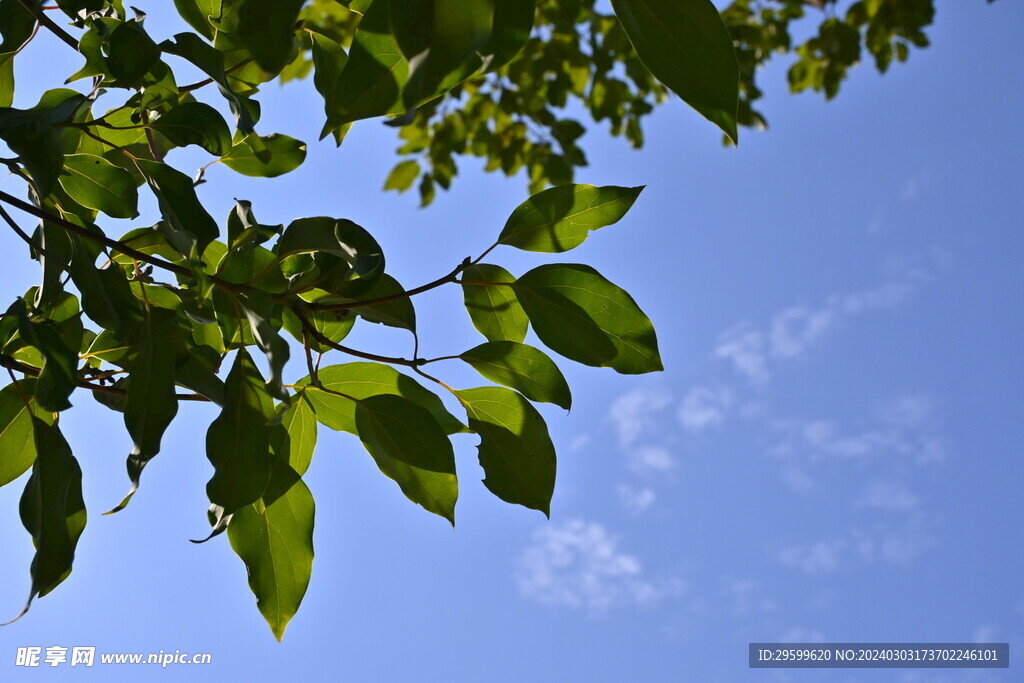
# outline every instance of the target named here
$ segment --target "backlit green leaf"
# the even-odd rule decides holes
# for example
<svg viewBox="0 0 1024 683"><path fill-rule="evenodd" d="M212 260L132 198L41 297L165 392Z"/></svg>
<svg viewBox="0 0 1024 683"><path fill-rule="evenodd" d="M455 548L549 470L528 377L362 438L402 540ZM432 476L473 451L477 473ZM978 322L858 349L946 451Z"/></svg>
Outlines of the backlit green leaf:
<svg viewBox="0 0 1024 683"><path fill-rule="evenodd" d="M292 171L302 164L306 156L306 144L287 135L275 134L263 137L253 134L234 144L229 153L221 159L224 165L241 174L254 177L276 177Z"/></svg>
<svg viewBox="0 0 1024 683"><path fill-rule="evenodd" d="M529 320L518 300L512 287L477 285L470 283L479 282L512 283L516 280L508 271L497 265L479 264L465 269L462 274L464 303L475 328L489 340L521 342L525 339L529 324Z"/></svg>
<svg viewBox="0 0 1024 683"><path fill-rule="evenodd" d="M598 367L610 367L623 374L637 374L663 370L653 325L628 294L588 266L572 264L550 264L533 269L521 277L512 285L538 336L551 349L577 362Z"/></svg>
<svg viewBox="0 0 1024 683"><path fill-rule="evenodd" d="M550 517L550 502L554 488L556 472L556 456L543 418L525 398L516 392L498 386L456 391L467 411L470 428L480 436L479 458L486 475L484 482L488 489L504 501L539 510Z"/></svg>
<svg viewBox="0 0 1024 683"><path fill-rule="evenodd" d="M170 229L169 238L173 238L173 246L186 257L201 254L208 244L217 238L219 231L216 223L200 202L196 194L191 178L163 163L145 160L137 160L139 165L158 200L162 216Z"/></svg>
<svg viewBox="0 0 1024 683"><path fill-rule="evenodd" d="M33 416L47 424L51 424L53 420L52 414L40 408L34 400L35 379L27 378L0 389L0 487L4 486L18 478L32 466L36 458L36 449L33 431Z"/></svg>
<svg viewBox="0 0 1024 683"><path fill-rule="evenodd" d="M626 188L612 186L598 187L587 185L566 185L548 189L532 197L518 207L509 218L498 240L500 244L514 246L524 250L549 253L564 252L583 243L591 230L595 230L615 223L626 214L644 187Z"/></svg>
<svg viewBox="0 0 1024 683"><path fill-rule="evenodd" d="M515 389L533 401L553 403L568 410L571 406L571 395L569 387L562 373L551 359L538 349L527 345L509 341L492 341L480 345L461 354L460 358L476 369L481 375L494 382Z"/></svg>
<svg viewBox="0 0 1024 683"><path fill-rule="evenodd" d="M231 150L231 134L223 118L213 107L201 102L185 102L173 108L152 123L152 128L160 133L177 146L197 145L216 156L223 156Z"/></svg>
<svg viewBox="0 0 1024 683"><path fill-rule="evenodd" d="M408 498L426 509L447 519L454 525L454 510L458 495L458 488L453 450L450 442L433 415L420 405L398 395L380 394L360 400L355 405L355 418L356 432L382 472L397 483Z"/></svg>
<svg viewBox="0 0 1024 683"><path fill-rule="evenodd" d="M72 154L65 157L63 173L59 177L62 187L73 199L84 206L101 211L114 218L133 218L138 215L137 206L138 199L136 185L130 173L114 165L102 157L89 154Z"/></svg>

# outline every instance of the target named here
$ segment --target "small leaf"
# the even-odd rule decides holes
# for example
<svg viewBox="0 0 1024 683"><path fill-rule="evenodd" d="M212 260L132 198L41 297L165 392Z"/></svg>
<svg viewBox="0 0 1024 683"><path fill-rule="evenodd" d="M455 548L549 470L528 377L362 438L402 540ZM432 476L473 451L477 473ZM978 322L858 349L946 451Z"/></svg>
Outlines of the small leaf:
<svg viewBox="0 0 1024 683"><path fill-rule="evenodd" d="M550 253L564 252L583 243L591 231L616 223L632 206L644 187L626 188L612 186L598 187L587 185L565 185L548 189L532 197L518 207L509 218L499 238L499 243L530 251Z"/></svg>
<svg viewBox="0 0 1024 683"><path fill-rule="evenodd" d="M556 455L543 418L525 398L516 392L498 387L484 387L455 392L468 412L470 428L480 436L479 455L480 463L486 473L485 486L504 501L538 510L550 517L550 501L553 494L556 472Z"/></svg>
<svg viewBox="0 0 1024 683"><path fill-rule="evenodd" d="M387 178L384 185L384 190L395 190L399 192L403 192L411 188L414 182L421 172L420 164L414 160L404 160L395 166L390 173Z"/></svg>
<svg viewBox="0 0 1024 683"><path fill-rule="evenodd" d="M270 626L277 640L281 640L288 623L298 610L309 584L314 556L313 537L315 506L312 495L297 473L284 462L275 461L271 480L262 499L237 511L228 529L228 537L232 548L245 564L250 588L256 597L259 610Z"/></svg>
<svg viewBox="0 0 1024 683"><path fill-rule="evenodd" d="M446 518L454 525L454 510L458 495L458 487L453 449L450 442L433 415L421 406L401 396L383 394L368 397L355 403L355 416L356 432L382 472L397 483L407 497L427 510Z"/></svg>
<svg viewBox="0 0 1024 683"><path fill-rule="evenodd" d="M227 155L221 159L224 165L241 174L253 177L276 177L292 171L301 165L306 156L306 144L287 135L275 134L263 137L252 134L235 144Z"/></svg>
<svg viewBox="0 0 1024 683"><path fill-rule="evenodd" d="M551 349L577 362L596 367L610 367L623 374L638 374L663 370L653 325L629 294L604 278L589 266L570 264L549 264L533 269L521 277L512 285L538 336Z"/></svg>
<svg viewBox="0 0 1024 683"><path fill-rule="evenodd" d="M499 266L481 264L465 268L462 275L464 303L475 328L489 340L520 342L524 341L528 330L529 320L518 300L512 287L476 285L470 283L479 282L512 283L516 280L508 271Z"/></svg>
<svg viewBox="0 0 1024 683"><path fill-rule="evenodd" d="M25 378L0 390L0 487L7 485L18 478L32 466L36 459L37 454L33 432L33 418L39 419L48 425L53 422L53 414L39 408L34 399L35 379Z"/></svg>
<svg viewBox="0 0 1024 683"><path fill-rule="evenodd" d="M135 181L131 174L101 157L88 154L73 154L65 156L64 171L60 177L60 184L70 197L84 206L101 211L112 217L119 218L135 218L138 214L137 207L138 199Z"/></svg>
<svg viewBox="0 0 1024 683"><path fill-rule="evenodd" d="M723 130L734 142L738 141L736 120L739 95L739 67L732 39L715 5L709 0L612 0L612 6L640 59L652 74L702 115Z"/></svg>
<svg viewBox="0 0 1024 683"><path fill-rule="evenodd" d="M173 108L152 123L152 128L160 133L177 146L197 145L216 156L223 156L231 150L231 134L223 118L213 107L201 102L185 102Z"/></svg>
<svg viewBox="0 0 1024 683"><path fill-rule="evenodd" d="M305 395L315 412L317 421L334 430L357 434L354 403L331 392L337 392L360 400L377 395L396 395L401 396L426 409L441 426L447 435L467 431L465 425L447 411L439 397L406 375L400 373L392 367L377 363L357 362L323 368L317 374L326 392L310 384L310 378L304 378L296 384L305 387Z"/></svg>
<svg viewBox="0 0 1024 683"><path fill-rule="evenodd" d="M461 354L460 358L476 369L485 378L518 391L533 401L553 403L567 410L571 408L571 395L569 387L560 370L550 358L538 349L527 345L509 341L494 341L482 344Z"/></svg>
<svg viewBox="0 0 1024 683"><path fill-rule="evenodd" d="M270 424L274 417L273 403L264 380L245 348L238 350L234 364L225 383L225 392L222 412L210 426L206 437L207 455L216 472L207 485L207 493L215 512L211 537L220 533L227 528L234 513L261 498L269 482L271 471Z"/></svg>
<svg viewBox="0 0 1024 683"><path fill-rule="evenodd" d="M22 615L27 612L34 598L47 595L70 575L78 541L86 525L87 514L82 495L82 475L80 467L58 426L33 417L33 435L37 457L19 505L23 526L31 534L36 551L31 565L32 585L29 598Z"/></svg>

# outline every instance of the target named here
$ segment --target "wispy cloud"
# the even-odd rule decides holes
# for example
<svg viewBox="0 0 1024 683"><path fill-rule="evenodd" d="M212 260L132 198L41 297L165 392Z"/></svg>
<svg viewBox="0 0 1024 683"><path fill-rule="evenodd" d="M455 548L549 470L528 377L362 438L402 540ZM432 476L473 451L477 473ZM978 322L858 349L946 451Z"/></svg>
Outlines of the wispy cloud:
<svg viewBox="0 0 1024 683"><path fill-rule="evenodd" d="M669 393L658 390L636 389L618 398L613 404L610 411L610 417L616 430L620 445L627 447L637 442L641 436L650 431L654 424L656 414L668 407L672 401L672 397Z"/></svg>
<svg viewBox="0 0 1024 683"><path fill-rule="evenodd" d="M893 481L876 481L866 490L860 501L861 506L887 511L909 511L915 509L919 506L919 499L911 490L901 483Z"/></svg>
<svg viewBox="0 0 1024 683"><path fill-rule="evenodd" d="M752 384L765 384L770 378L765 354L763 333L744 323L727 330L722 334L714 352L715 357L729 361L736 372L746 377Z"/></svg>
<svg viewBox="0 0 1024 683"><path fill-rule="evenodd" d="M899 523L880 525L870 531L856 527L845 534L808 543L786 546L775 552L778 560L784 565L809 575L829 574L839 571L850 571L858 564L869 564L879 562L902 565L910 563L934 546L935 541L928 529L927 518L922 514L915 514Z"/></svg>
<svg viewBox="0 0 1024 683"><path fill-rule="evenodd" d="M599 524L575 518L561 525L552 524L542 527L534 535L532 543L523 553L519 562L517 580L522 597L542 603L597 612L617 607L654 604L679 596L683 588L681 582L674 580L656 580L647 576L639 559L619 550L619 540Z"/></svg>
<svg viewBox="0 0 1024 683"><path fill-rule="evenodd" d="M616 490L621 505L628 514L636 516L643 513L653 505L657 497L655 492L650 488L636 488L621 483Z"/></svg>
<svg viewBox="0 0 1024 683"><path fill-rule="evenodd" d="M726 416L726 412L733 402L732 392L724 387L711 388L702 386L692 387L683 399L678 411L679 420L685 429L692 432L697 432L722 423Z"/></svg>

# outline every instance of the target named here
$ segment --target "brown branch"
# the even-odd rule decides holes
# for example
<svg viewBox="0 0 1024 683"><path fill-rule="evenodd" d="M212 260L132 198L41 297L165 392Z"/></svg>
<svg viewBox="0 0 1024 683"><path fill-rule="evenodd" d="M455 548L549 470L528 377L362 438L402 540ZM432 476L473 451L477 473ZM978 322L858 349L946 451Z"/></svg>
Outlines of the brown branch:
<svg viewBox="0 0 1024 683"><path fill-rule="evenodd" d="M39 24L45 27L74 50L79 51L79 41L72 36L66 31L46 15L42 8L38 6L31 0L20 0L21 4L35 17Z"/></svg>
<svg viewBox="0 0 1024 683"><path fill-rule="evenodd" d="M11 371L17 371L29 376L38 377L42 370L0 353L0 367L4 367ZM126 390L108 386L93 384L81 378L77 378L77 386L95 392L116 395L126 395ZM212 402L208 398L199 394L176 394L176 399L182 401Z"/></svg>
<svg viewBox="0 0 1024 683"><path fill-rule="evenodd" d="M377 305L414 296L449 283L458 282L457 277L464 269L470 265L469 258L462 262L452 272L425 285L409 290L390 295L370 299L339 304L325 304L309 303L309 309L317 311L345 311L355 308Z"/></svg>
<svg viewBox="0 0 1024 683"><path fill-rule="evenodd" d="M57 263L63 261L39 245L35 244L29 235L22 230L2 205L0 205L0 215L4 220L21 239L26 242L31 249L41 254L45 257L52 260Z"/></svg>
<svg viewBox="0 0 1024 683"><path fill-rule="evenodd" d="M178 92L190 92L201 88L214 82L214 78L207 78L197 82L179 87ZM249 64L253 59L250 57L225 70L225 75L229 74Z"/></svg>
<svg viewBox="0 0 1024 683"><path fill-rule="evenodd" d="M299 319L306 333L321 344L355 357L373 361L398 365L415 368L424 363L422 358L411 360L403 358L383 356L353 349L334 342L320 332L313 326L304 312L298 308L291 309Z"/></svg>

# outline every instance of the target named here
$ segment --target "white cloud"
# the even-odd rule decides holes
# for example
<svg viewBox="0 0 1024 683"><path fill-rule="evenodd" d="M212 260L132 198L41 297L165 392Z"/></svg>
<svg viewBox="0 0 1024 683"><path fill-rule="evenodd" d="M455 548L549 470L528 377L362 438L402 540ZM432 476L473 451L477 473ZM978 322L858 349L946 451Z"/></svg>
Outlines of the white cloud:
<svg viewBox="0 0 1024 683"><path fill-rule="evenodd" d="M836 571L840 566L842 557L849 543L843 539L834 539L825 541L819 541L805 546L793 546L782 549L779 553L779 559L784 565L798 569L808 574L830 573Z"/></svg>
<svg viewBox="0 0 1024 683"><path fill-rule="evenodd" d="M651 507L656 500L656 494L651 488L644 488L638 489L625 484L617 486L617 492L620 503L627 513L631 515L637 515L641 514Z"/></svg>
<svg viewBox="0 0 1024 683"><path fill-rule="evenodd" d="M660 446L636 446L626 452L630 469L640 473L659 472L665 472L673 468L675 462L671 453L667 448Z"/></svg>
<svg viewBox="0 0 1024 683"><path fill-rule="evenodd" d="M870 486L862 497L860 504L864 506L887 511L908 511L917 508L919 504L919 500L908 488L897 482L877 481Z"/></svg>
<svg viewBox="0 0 1024 683"><path fill-rule="evenodd" d="M682 586L678 581L658 581L647 578L639 559L619 551L619 539L613 536L601 524L575 519L561 525L551 524L540 528L534 535L533 541L520 558L517 579L522 597L542 603L599 612L622 606L655 604L681 594Z"/></svg>
<svg viewBox="0 0 1024 683"><path fill-rule="evenodd" d="M772 321L770 338L772 355L782 358L792 358L801 354L809 347L818 341L835 322L836 312L830 308L812 311L802 307L791 307L776 315Z"/></svg>
<svg viewBox="0 0 1024 683"><path fill-rule="evenodd" d="M635 443L645 432L649 432L655 423L655 414L667 408L672 400L671 394L662 391L637 389L618 398L613 404L610 410L610 417L616 430L621 446L628 447Z"/></svg>
<svg viewBox="0 0 1024 683"><path fill-rule="evenodd" d="M678 412L679 419L685 429L696 432L721 423L724 419L726 411L732 404L733 400L731 392L723 387L713 388L699 386L691 389L684 398Z"/></svg>
<svg viewBox="0 0 1024 683"><path fill-rule="evenodd" d="M729 329L721 335L719 343L714 352L716 357L728 360L732 363L735 371L747 377L752 383L761 384L767 382L770 377L763 347L764 343L762 332L751 329L746 323Z"/></svg>
<svg viewBox="0 0 1024 683"><path fill-rule="evenodd" d="M785 632L778 638L778 642L783 643L824 643L825 639L822 633L818 630L801 627L795 627Z"/></svg>
<svg viewBox="0 0 1024 683"><path fill-rule="evenodd" d="M930 417L933 407L933 402L927 395L906 395L891 402L884 407L882 413L882 418L887 422L900 426L914 427L923 423Z"/></svg>

